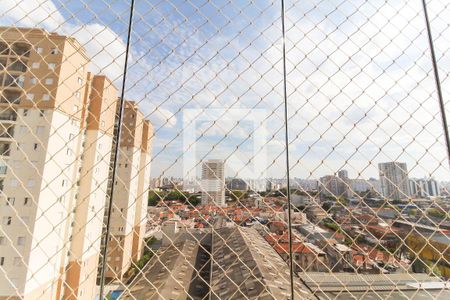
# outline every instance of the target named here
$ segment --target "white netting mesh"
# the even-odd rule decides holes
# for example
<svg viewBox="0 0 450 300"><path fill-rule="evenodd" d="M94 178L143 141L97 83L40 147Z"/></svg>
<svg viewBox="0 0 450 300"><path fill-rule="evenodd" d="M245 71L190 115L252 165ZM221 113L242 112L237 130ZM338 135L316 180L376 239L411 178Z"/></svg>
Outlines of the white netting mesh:
<svg viewBox="0 0 450 300"><path fill-rule="evenodd" d="M217 0L117 1L3 0L0 7L0 299L430 299L449 299L448 280L450 276L449 161L444 122L448 107L450 7L445 1L297 1L289 0L233 1ZM428 10L431 39L437 56L432 60L423 3ZM440 107L434 70L438 72L443 99Z"/></svg>

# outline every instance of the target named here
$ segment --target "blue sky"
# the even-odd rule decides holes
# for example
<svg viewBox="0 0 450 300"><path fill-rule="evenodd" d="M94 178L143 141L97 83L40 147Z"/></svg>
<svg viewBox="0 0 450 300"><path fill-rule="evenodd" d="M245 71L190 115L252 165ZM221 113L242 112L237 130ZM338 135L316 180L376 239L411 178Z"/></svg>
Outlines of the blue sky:
<svg viewBox="0 0 450 300"><path fill-rule="evenodd" d="M352 177L377 177L377 163L395 160L407 162L412 176L434 176L441 180L448 180L448 170L439 115L420 4L409 1L297 1L287 0L287 48L290 149L292 175L299 177L317 177L342 169L348 169ZM281 177L285 174L284 149L280 14L279 1L191 1L173 0L169 1L137 1L126 97L137 101L154 125L156 134L154 145L153 175L181 176L186 152L184 122L186 114L199 109L203 115L213 114L213 109L221 109L220 119L197 123L197 161L207 158L229 158L227 175L265 177ZM119 83L129 7L125 1L66 1L26 0L19 4L9 0L7 5L0 9L2 24L11 25L37 26L73 35L83 43L93 58L93 71L105 73ZM449 99L449 49L450 31L448 24L450 13L443 0L429 1L445 98ZM265 154L265 172L253 171L262 161L248 160L260 153L253 141L259 129L265 131L267 140L258 144ZM238 124L236 117L243 118L242 112L254 109L265 111L267 119L256 121L250 117Z"/></svg>

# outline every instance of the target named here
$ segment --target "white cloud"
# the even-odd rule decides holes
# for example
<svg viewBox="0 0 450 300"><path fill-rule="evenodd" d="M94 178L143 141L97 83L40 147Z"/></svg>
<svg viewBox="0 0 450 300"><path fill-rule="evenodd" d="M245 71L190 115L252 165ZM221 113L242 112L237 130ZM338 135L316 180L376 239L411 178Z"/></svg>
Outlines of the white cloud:
<svg viewBox="0 0 450 300"><path fill-rule="evenodd" d="M61 15L52 1L42 0L3 0L0 6L0 24L10 26L13 24L17 26L36 27L43 27L50 31L55 31L60 29L65 23L64 17Z"/></svg>

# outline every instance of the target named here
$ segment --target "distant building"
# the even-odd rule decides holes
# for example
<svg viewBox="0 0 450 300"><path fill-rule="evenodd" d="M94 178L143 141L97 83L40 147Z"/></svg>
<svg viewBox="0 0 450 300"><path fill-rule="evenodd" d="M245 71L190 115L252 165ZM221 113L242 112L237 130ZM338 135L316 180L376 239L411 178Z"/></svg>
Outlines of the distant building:
<svg viewBox="0 0 450 300"><path fill-rule="evenodd" d="M235 190L244 191L248 190L248 186L246 182L243 179L239 178L233 178L228 180L226 185L228 190Z"/></svg>
<svg viewBox="0 0 450 300"><path fill-rule="evenodd" d="M379 180L372 178L371 178L367 180L365 179L351 179L350 182L351 189L353 193L362 193L366 192L381 193L381 184Z"/></svg>
<svg viewBox="0 0 450 300"><path fill-rule="evenodd" d="M202 166L202 179L201 183L202 199L202 205L214 204L218 206L225 207L225 191L224 168L224 164L223 160L209 160L204 162Z"/></svg>
<svg viewBox="0 0 450 300"><path fill-rule="evenodd" d="M338 186L338 191L339 195L345 198L348 198L350 195L350 180L348 176L348 171L346 170L340 170L338 173L338 179L339 177Z"/></svg>
<svg viewBox="0 0 450 300"><path fill-rule="evenodd" d="M319 187L321 195L327 197L331 197L336 198L340 196L340 182L339 178L333 175L328 175L321 177L319 181Z"/></svg>
<svg viewBox="0 0 450 300"><path fill-rule="evenodd" d="M432 178L425 178L421 179L410 179L408 183L409 183L409 192L411 196L416 197L422 198L431 197L435 197L440 196L440 188L438 182Z"/></svg>
<svg viewBox="0 0 450 300"><path fill-rule="evenodd" d="M346 170L340 170L338 173L338 177L341 178L349 178L348 173L348 171Z"/></svg>
<svg viewBox="0 0 450 300"><path fill-rule="evenodd" d="M291 188L303 190L301 191L314 191L318 189L318 181L315 179L307 179L293 178L295 179L291 180Z"/></svg>
<svg viewBox="0 0 450 300"><path fill-rule="evenodd" d="M384 163L379 163L379 173L381 184L382 193L385 198L391 199L395 200L408 198L409 193L408 190L408 174L407 167L406 163L394 162L388 162Z"/></svg>
<svg viewBox="0 0 450 300"><path fill-rule="evenodd" d="M266 190L266 186L267 184L265 179L247 179L246 181L247 185L247 189L248 189L255 192L261 192Z"/></svg>
<svg viewBox="0 0 450 300"><path fill-rule="evenodd" d="M147 221L147 199L150 177L151 145L153 134L153 128L140 110L135 102L125 101L124 112L118 158L117 175L115 182L114 196L112 200L114 204L112 210L110 232L111 236L108 242L108 255L112 259L107 263L108 267L104 275L108 279L117 279L121 280L133 262L139 260L143 252L143 243L145 232L145 225Z"/></svg>

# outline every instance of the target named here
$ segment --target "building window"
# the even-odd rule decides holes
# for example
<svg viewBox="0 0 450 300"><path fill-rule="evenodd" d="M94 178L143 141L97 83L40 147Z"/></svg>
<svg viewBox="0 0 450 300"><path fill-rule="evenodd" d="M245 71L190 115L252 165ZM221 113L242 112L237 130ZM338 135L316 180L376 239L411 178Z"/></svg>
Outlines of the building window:
<svg viewBox="0 0 450 300"><path fill-rule="evenodd" d="M35 143L34 142L33 149L37 151L38 149L38 145L39 144Z"/></svg>
<svg viewBox="0 0 450 300"><path fill-rule="evenodd" d="M79 77L78 78L78 84L81 85L83 84L83 79Z"/></svg>
<svg viewBox="0 0 450 300"><path fill-rule="evenodd" d="M36 50L37 53L39 54L43 54L43 48L41 47L37 47Z"/></svg>
<svg viewBox="0 0 450 300"><path fill-rule="evenodd" d="M33 62L32 65L32 69L38 69L40 67L40 63L38 62Z"/></svg>
<svg viewBox="0 0 450 300"><path fill-rule="evenodd" d="M7 206L14 206L15 200L15 198L13 197L8 197L6 203Z"/></svg>
<svg viewBox="0 0 450 300"><path fill-rule="evenodd" d="M10 180L10 186L13 187L17 187L18 185L18 180L14 178Z"/></svg>
<svg viewBox="0 0 450 300"><path fill-rule="evenodd" d="M28 109L24 109L23 112L23 116L27 116L28 114Z"/></svg>
<svg viewBox="0 0 450 300"><path fill-rule="evenodd" d="M74 105L73 108L73 112L77 112L79 109L80 108L76 105Z"/></svg>
<svg viewBox="0 0 450 300"><path fill-rule="evenodd" d="M54 84L53 83L53 78L46 78L45 80L45 84L48 85Z"/></svg>
<svg viewBox="0 0 450 300"><path fill-rule="evenodd" d="M37 78L33 77L30 79L30 84L32 85L36 85L37 83Z"/></svg>
<svg viewBox="0 0 450 300"><path fill-rule="evenodd" d="M36 129L36 134L37 134L39 135L44 133L45 127L46 126L37 126Z"/></svg>
<svg viewBox="0 0 450 300"><path fill-rule="evenodd" d="M39 110L40 112L40 117L43 117L45 113L45 110L41 109Z"/></svg>
<svg viewBox="0 0 450 300"><path fill-rule="evenodd" d="M4 236L0 236L0 245L5 245L6 243L6 238Z"/></svg>
<svg viewBox="0 0 450 300"><path fill-rule="evenodd" d="M77 91L76 93L75 91L75 97L79 99L81 95L81 93Z"/></svg>
<svg viewBox="0 0 450 300"><path fill-rule="evenodd" d="M24 203L23 204L24 206L28 206L31 205L31 198L27 197L24 198Z"/></svg>
<svg viewBox="0 0 450 300"><path fill-rule="evenodd" d="M10 216L5 216L7 217L3 217L3 224L6 225L11 225L12 221L12 217Z"/></svg>
<svg viewBox="0 0 450 300"><path fill-rule="evenodd" d="M50 99L50 98L49 94L43 94L42 96L42 100L45 101L49 101Z"/></svg>
<svg viewBox="0 0 450 300"><path fill-rule="evenodd" d="M67 156L70 156L72 151L71 150L70 148L67 148L66 153Z"/></svg>
<svg viewBox="0 0 450 300"><path fill-rule="evenodd" d="M56 66L56 64L54 63L49 63L48 65L48 69L51 70L55 70Z"/></svg>
<svg viewBox="0 0 450 300"><path fill-rule="evenodd" d="M25 245L25 237L21 236L20 235L17 239L17 244L18 246L22 246Z"/></svg>
<svg viewBox="0 0 450 300"><path fill-rule="evenodd" d="M58 49L56 48L52 48L50 52L53 56L54 55L58 54Z"/></svg>
<svg viewBox="0 0 450 300"><path fill-rule="evenodd" d="M24 216L22 217L21 218L23 223L25 224L29 224L29 217L25 216Z"/></svg>
<svg viewBox="0 0 450 300"><path fill-rule="evenodd" d="M67 180L63 179L62 181L62 185L63 187L67 186Z"/></svg>
<svg viewBox="0 0 450 300"><path fill-rule="evenodd" d="M35 180L33 179L29 179L27 182L27 187L34 187L35 185Z"/></svg>
<svg viewBox="0 0 450 300"><path fill-rule="evenodd" d="M27 93L26 96L27 100L32 101L33 101L34 97L34 94L32 93Z"/></svg>
<svg viewBox="0 0 450 300"><path fill-rule="evenodd" d="M19 133L23 134L27 132L27 126L24 125L20 125L19 128Z"/></svg>
<svg viewBox="0 0 450 300"><path fill-rule="evenodd" d="M13 261L13 265L16 266L20 266L21 264L21 258L19 257L15 257Z"/></svg>
<svg viewBox="0 0 450 300"><path fill-rule="evenodd" d="M0 266L3 266L5 262L5 257L0 257Z"/></svg>

